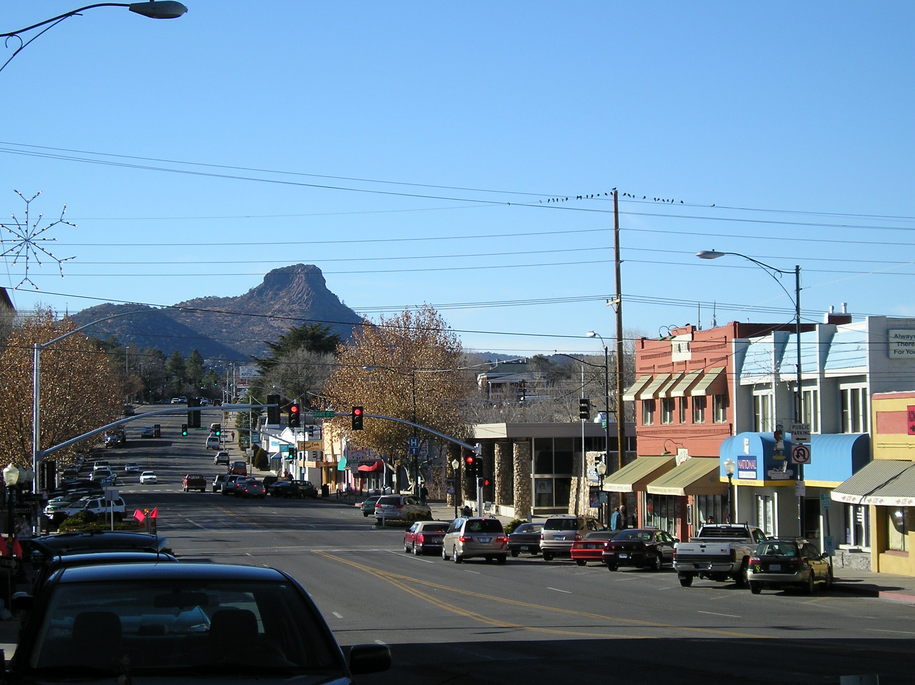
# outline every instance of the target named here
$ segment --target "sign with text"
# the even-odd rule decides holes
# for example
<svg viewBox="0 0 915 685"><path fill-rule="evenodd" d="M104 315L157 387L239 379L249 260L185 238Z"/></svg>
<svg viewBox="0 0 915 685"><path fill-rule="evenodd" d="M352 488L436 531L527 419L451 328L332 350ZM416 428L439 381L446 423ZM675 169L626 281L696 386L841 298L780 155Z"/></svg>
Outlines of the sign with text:
<svg viewBox="0 0 915 685"><path fill-rule="evenodd" d="M887 331L888 337L888 355L890 359L915 359L915 330L911 329L891 329Z"/></svg>
<svg viewBox="0 0 915 685"><path fill-rule="evenodd" d="M737 459L737 475L738 479L742 479L757 480L757 456L742 456Z"/></svg>

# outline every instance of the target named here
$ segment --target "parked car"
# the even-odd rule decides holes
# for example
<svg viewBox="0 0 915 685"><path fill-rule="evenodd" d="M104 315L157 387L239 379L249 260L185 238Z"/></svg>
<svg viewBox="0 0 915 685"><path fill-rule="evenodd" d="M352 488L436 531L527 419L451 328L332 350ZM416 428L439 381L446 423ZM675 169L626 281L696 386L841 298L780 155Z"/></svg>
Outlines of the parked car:
<svg viewBox="0 0 915 685"><path fill-rule="evenodd" d="M501 521L494 518L460 517L452 521L444 536L442 544L442 558L446 560L450 559L457 563L473 557L482 557L489 561L497 559L499 563L504 563L508 555L508 537L504 532Z"/></svg>
<svg viewBox="0 0 915 685"><path fill-rule="evenodd" d="M275 480L267 486L268 493L272 496L290 498L302 498L309 497L313 498L317 497L317 489L310 481L304 480Z"/></svg>
<svg viewBox="0 0 915 685"><path fill-rule="evenodd" d="M176 557L171 554L163 552L141 551L96 551L53 556L35 568L32 579L32 592L38 592L52 574L59 569L80 566L119 563L173 563L178 561Z"/></svg>
<svg viewBox="0 0 915 685"><path fill-rule="evenodd" d="M196 473L185 474L182 480L183 491L187 492L191 490L198 490L201 492L206 492L207 483L206 479L202 474Z"/></svg>
<svg viewBox="0 0 915 685"><path fill-rule="evenodd" d="M230 461L230 457L228 451L221 450L216 453L212 462L217 465L222 464L228 465Z"/></svg>
<svg viewBox="0 0 915 685"><path fill-rule="evenodd" d="M411 495L382 495L375 504L374 515L378 524L382 524L386 521L405 521L432 520L431 508L422 502L418 497Z"/></svg>
<svg viewBox="0 0 915 685"><path fill-rule="evenodd" d="M187 402L187 398L182 396L178 396L180 397L172 397L170 401L170 404L184 404Z"/></svg>
<svg viewBox="0 0 915 685"><path fill-rule="evenodd" d="M73 516L79 513L87 512L97 516L105 516L106 518L113 513L116 520L122 518L125 512L126 505L124 499L120 496L110 501L102 497L89 495L73 502L58 512L66 516Z"/></svg>
<svg viewBox="0 0 915 685"><path fill-rule="evenodd" d="M543 523L537 523L529 522L519 524L509 535L508 545L511 556L516 557L522 552L529 553L535 555L540 553L540 534L543 527Z"/></svg>
<svg viewBox="0 0 915 685"><path fill-rule="evenodd" d="M595 561L603 564L602 554L603 555L605 543L615 535L617 531L611 531L595 531L588 533L582 538L574 540L570 552L570 557L577 565L582 566L586 565L590 561Z"/></svg>
<svg viewBox="0 0 915 685"><path fill-rule="evenodd" d="M229 474L217 474L212 482L212 492L220 492L228 478L229 478Z"/></svg>
<svg viewBox="0 0 915 685"><path fill-rule="evenodd" d="M556 556L569 556L572 545L575 539L579 539L589 532L606 530L606 526L591 517L571 515L559 515L549 517L545 522L542 530L540 543L543 559L548 562Z"/></svg>
<svg viewBox="0 0 915 685"><path fill-rule="evenodd" d="M78 501L89 494L87 491L81 490L68 495L63 495L52 499L48 501L43 510L44 515L52 520L56 518L63 518L67 516L66 510L72 507Z"/></svg>
<svg viewBox="0 0 915 685"><path fill-rule="evenodd" d="M358 505L361 509L362 513L364 517L368 517L374 515L375 505L380 497L380 495L374 495L366 498L363 502Z"/></svg>
<svg viewBox="0 0 915 685"><path fill-rule="evenodd" d="M263 485L263 483L253 478L245 478L238 481L240 485L237 494L243 497L254 497L262 499L266 497L266 490Z"/></svg>
<svg viewBox="0 0 915 685"><path fill-rule="evenodd" d="M602 560L610 571L614 571L623 566L646 567L659 572L664 564L673 563L674 549L678 540L665 531L654 529L625 529L617 532L613 538L605 544Z"/></svg>
<svg viewBox="0 0 915 685"><path fill-rule="evenodd" d="M157 483L157 476L155 472L151 470L147 470L142 472L139 478L139 482L142 484L153 484Z"/></svg>
<svg viewBox="0 0 915 685"><path fill-rule="evenodd" d="M384 670L390 666L390 649L382 644L354 645L344 655L312 599L296 580L280 570L263 567L199 563L129 563L69 567L51 575L33 601L18 599L18 608L31 604L6 676L12 683L44 682L75 678L83 683L125 680L211 683L255 679L260 683L317 682L351 683L352 674Z"/></svg>
<svg viewBox="0 0 915 685"><path fill-rule="evenodd" d="M823 584L824 589L829 589L833 581L833 571L828 555L821 554L817 548L807 540L791 538L775 538L759 543L749 562L748 580L750 589L753 594L759 594L764 588L779 589L790 587L798 588L809 594L813 592L817 583Z"/></svg>
<svg viewBox="0 0 915 685"><path fill-rule="evenodd" d="M412 524L406 531L404 535L404 552L411 552L415 555L431 552L436 553L441 551L442 547L443 537L449 526L448 522L428 521L419 521Z"/></svg>

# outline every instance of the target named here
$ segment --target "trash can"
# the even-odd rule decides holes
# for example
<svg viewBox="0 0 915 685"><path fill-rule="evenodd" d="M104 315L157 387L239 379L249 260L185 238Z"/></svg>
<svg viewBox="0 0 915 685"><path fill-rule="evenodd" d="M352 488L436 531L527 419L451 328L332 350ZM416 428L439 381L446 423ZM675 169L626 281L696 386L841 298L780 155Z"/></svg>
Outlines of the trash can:
<svg viewBox="0 0 915 685"><path fill-rule="evenodd" d="M321 487L321 491L322 497L326 498L329 497L329 487L327 483L323 483Z"/></svg>

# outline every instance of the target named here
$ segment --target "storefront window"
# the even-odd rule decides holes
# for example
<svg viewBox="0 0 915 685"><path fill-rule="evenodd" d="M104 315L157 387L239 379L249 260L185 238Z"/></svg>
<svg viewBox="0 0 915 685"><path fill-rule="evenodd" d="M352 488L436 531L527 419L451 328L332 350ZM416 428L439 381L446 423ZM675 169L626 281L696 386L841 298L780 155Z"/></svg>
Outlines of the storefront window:
<svg viewBox="0 0 915 685"><path fill-rule="evenodd" d="M643 514L643 526L652 527L666 531L672 535L677 536L677 524L678 498L674 496L646 494L645 498L646 504Z"/></svg>
<svg viewBox="0 0 915 685"><path fill-rule="evenodd" d="M867 549L870 547L869 532L869 507L867 506L849 504L844 507L844 524L845 538L843 544L847 546Z"/></svg>
<svg viewBox="0 0 915 685"><path fill-rule="evenodd" d="M905 511L901 508L892 508L887 510L888 514L887 518L888 526L887 550L907 552L907 533L905 519Z"/></svg>
<svg viewBox="0 0 915 685"><path fill-rule="evenodd" d="M756 498L756 520L755 525L759 527L769 536L774 535L774 508L772 496L767 495L758 495Z"/></svg>
<svg viewBox="0 0 915 685"><path fill-rule="evenodd" d="M699 495L695 497L695 502L698 508L698 525L701 526L707 523L719 523L726 522L726 496L716 495Z"/></svg>

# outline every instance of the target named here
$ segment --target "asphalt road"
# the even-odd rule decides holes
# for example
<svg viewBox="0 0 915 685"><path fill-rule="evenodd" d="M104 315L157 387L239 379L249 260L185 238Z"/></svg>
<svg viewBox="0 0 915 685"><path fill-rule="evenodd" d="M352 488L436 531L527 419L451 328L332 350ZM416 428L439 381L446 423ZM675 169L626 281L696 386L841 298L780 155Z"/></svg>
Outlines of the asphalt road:
<svg viewBox="0 0 915 685"><path fill-rule="evenodd" d="M569 561L522 557L499 564L473 560L458 564L435 557L415 557L402 551L402 527L377 528L355 508L331 501L243 500L211 493L182 493L180 479L186 471L200 471L211 476L220 470L212 464L213 450L204 450L205 430L182 439L176 435L182 418L160 417L155 421L137 421L137 427L158 421L164 427L162 440L129 440L127 448L106 451L112 462L135 461L158 472L161 482L152 486L124 483L120 487L129 507L159 507L159 529L181 558L275 566L291 573L310 591L342 645L379 641L391 645L396 666L389 672L358 678L362 683L560 683L578 681L625 683L671 682L838 683L841 676L879 674L879 683L910 683L915 667L915 625L910 606L842 593L819 592L812 596L771 592L756 596L733 585L702 582L682 589L672 571L623 570L612 574L598 564L580 568ZM215 411L201 420L203 426L222 419Z"/></svg>

